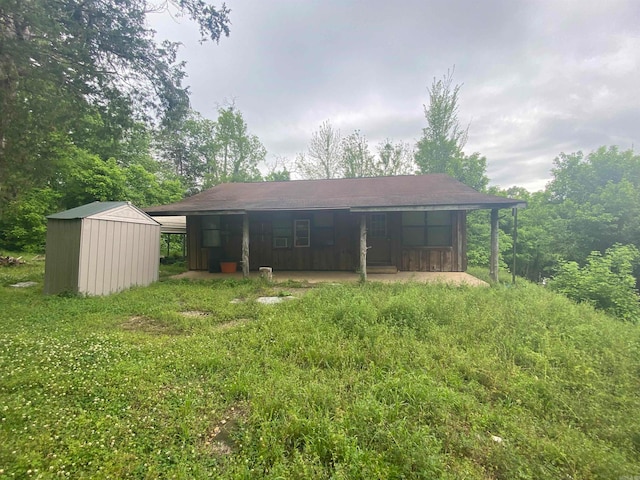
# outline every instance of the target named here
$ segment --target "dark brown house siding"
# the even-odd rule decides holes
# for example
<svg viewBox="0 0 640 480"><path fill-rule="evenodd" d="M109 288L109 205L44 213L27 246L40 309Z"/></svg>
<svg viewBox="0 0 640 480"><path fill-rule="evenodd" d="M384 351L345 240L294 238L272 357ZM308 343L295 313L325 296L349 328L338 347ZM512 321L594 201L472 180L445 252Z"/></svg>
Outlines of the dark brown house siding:
<svg viewBox="0 0 640 480"><path fill-rule="evenodd" d="M446 246L407 246L403 244L402 212L353 213L346 210L311 210L306 211L270 212L249 212L249 248L250 270L256 270L261 266L270 266L278 270L306 270L355 271L359 265L359 224L361 215L368 215L368 265L392 265L403 271L466 271L466 211L451 211L451 244ZM187 216L188 266L190 270L208 270L219 260L240 261L242 238L242 213L218 216L221 233L220 248L207 248L203 246L203 216ZM304 227L308 220L310 238L307 246L295 246L294 226L299 222Z"/></svg>

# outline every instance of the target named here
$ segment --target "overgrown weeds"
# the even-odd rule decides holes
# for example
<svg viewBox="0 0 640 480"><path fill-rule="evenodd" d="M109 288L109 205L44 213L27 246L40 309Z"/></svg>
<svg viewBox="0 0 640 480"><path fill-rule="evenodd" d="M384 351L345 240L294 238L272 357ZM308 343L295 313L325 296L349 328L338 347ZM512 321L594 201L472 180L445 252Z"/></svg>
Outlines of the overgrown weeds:
<svg viewBox="0 0 640 480"><path fill-rule="evenodd" d="M5 281L0 289L3 317L0 338L0 471L11 477L228 478L607 478L635 475L640 471L640 386L640 338L638 327L620 322L533 285L492 289L435 285L327 285L295 292L296 285L270 286L257 281L168 281L102 298L42 297L38 288L11 289ZM276 305L259 305L256 297L294 292L300 299Z"/></svg>

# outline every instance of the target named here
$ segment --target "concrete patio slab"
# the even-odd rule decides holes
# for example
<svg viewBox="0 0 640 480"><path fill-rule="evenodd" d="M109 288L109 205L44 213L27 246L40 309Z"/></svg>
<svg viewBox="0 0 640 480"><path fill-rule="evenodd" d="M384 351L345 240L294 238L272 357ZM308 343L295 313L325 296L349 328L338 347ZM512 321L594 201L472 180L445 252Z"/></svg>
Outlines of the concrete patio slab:
<svg viewBox="0 0 640 480"><path fill-rule="evenodd" d="M368 282L375 282L390 283L399 282L442 283L457 285L482 286L489 286L487 283L465 272L399 272L392 274L368 274ZM341 283L358 282L360 278L358 273L335 271L273 271L273 282L297 281L310 284L325 283ZM211 273L204 271L188 271L171 278L183 278L196 280L211 279L242 279L242 273L238 272L226 274L220 273ZM250 272L250 278L260 278L259 272Z"/></svg>

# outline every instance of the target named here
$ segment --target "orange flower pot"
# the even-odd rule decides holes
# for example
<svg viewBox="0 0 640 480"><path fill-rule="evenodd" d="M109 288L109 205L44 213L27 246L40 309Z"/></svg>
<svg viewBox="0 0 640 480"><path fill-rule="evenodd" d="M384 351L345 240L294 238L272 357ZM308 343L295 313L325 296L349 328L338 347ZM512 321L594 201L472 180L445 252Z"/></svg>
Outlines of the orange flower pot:
<svg viewBox="0 0 640 480"><path fill-rule="evenodd" d="M233 273L237 271L237 262L220 262L220 268L222 273Z"/></svg>

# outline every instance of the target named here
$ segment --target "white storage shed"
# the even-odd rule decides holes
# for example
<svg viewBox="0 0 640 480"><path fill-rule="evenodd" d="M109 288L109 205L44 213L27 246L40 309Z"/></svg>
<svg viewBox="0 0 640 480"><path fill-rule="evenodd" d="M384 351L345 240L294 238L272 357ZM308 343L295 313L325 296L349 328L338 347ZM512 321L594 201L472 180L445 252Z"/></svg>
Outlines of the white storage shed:
<svg viewBox="0 0 640 480"><path fill-rule="evenodd" d="M45 277L44 294L68 292L92 295L107 295L135 285L148 285L158 279L160 239L160 224L145 213L128 202L96 202L48 216L46 246Z"/></svg>

